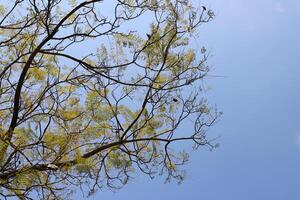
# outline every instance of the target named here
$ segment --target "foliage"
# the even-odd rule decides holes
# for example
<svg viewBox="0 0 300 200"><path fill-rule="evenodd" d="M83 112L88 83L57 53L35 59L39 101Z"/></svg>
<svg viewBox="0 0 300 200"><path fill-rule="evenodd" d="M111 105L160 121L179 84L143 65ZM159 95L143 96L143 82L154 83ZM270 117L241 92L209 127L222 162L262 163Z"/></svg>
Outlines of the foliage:
<svg viewBox="0 0 300 200"><path fill-rule="evenodd" d="M208 55L206 51L192 48L191 40L197 37L199 26L209 21L214 17L213 12L203 7L195 8L191 0L114 0L110 1L98 0L81 1L41 0L14 0L0 5L0 169L0 194L3 198L18 197L22 199L63 199L70 198L73 189L78 187L91 196L99 188L106 187L114 189L122 187L138 170L152 177L156 174L165 175L167 182L173 178L179 181L183 179L184 172L180 167L188 160L188 154L171 144L183 141L192 141L196 148L203 146L214 147L206 137L205 130L215 122L220 113L207 105L200 82L210 72L206 62ZM188 123L193 122L193 130L180 132L184 120Z"/></svg>

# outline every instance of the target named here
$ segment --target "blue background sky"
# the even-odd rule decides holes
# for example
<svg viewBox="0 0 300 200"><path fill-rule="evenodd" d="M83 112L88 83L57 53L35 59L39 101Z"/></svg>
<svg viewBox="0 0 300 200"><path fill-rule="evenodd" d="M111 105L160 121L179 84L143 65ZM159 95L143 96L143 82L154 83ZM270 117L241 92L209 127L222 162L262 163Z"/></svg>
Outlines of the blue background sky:
<svg viewBox="0 0 300 200"><path fill-rule="evenodd" d="M218 107L224 114L220 121L207 133L213 136L222 136L217 141L221 143L221 147L212 152L202 149L192 153L190 161L186 168L188 173L185 181L180 185L175 183L167 184L160 178L152 180L143 175L139 175L121 190L114 192L107 190L99 191L98 195L90 199L120 200L135 199L151 200L156 199L170 199L241 200L282 200L300 200L300 92L300 61L299 49L300 43L300 0L254 0L250 1L232 0L215 0L207 2L208 7L213 9L217 16L214 21L204 26L201 35L201 40L213 54L209 61L214 69L212 74L225 76L220 78L209 78L206 83L213 89L208 93L210 102L216 103Z"/></svg>

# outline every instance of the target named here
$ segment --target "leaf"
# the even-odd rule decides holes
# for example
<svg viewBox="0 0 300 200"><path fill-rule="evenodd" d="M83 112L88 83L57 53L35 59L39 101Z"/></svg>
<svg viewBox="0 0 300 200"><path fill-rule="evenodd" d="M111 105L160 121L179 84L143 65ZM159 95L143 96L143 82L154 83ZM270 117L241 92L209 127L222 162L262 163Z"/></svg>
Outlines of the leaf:
<svg viewBox="0 0 300 200"><path fill-rule="evenodd" d="M31 68L30 70L30 74L36 79L40 81L44 80L46 75L48 74L43 70L40 69L36 67L35 68Z"/></svg>
<svg viewBox="0 0 300 200"><path fill-rule="evenodd" d="M0 16L3 16L5 14L6 10L5 6L1 4L0 5Z"/></svg>

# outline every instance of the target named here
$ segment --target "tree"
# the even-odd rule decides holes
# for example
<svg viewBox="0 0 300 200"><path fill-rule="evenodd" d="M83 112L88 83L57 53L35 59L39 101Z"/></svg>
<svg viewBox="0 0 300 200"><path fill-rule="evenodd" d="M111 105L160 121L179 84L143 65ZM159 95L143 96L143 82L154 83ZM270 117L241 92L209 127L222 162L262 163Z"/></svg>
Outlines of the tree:
<svg viewBox="0 0 300 200"><path fill-rule="evenodd" d="M69 197L74 188L81 188L84 193L91 195L100 187L120 188L136 173L142 172L152 177L157 173L165 176L167 181L174 179L181 181L184 175L181 165L187 161L188 155L178 146L172 145L182 141L191 141L196 149L200 146L215 147L206 137L206 131L216 120L220 114L215 108L209 106L205 100L199 80L203 80L209 70L206 62L208 55L204 47L200 50L192 48L190 41L197 35L199 26L210 21L214 16L212 11L200 6L196 8L190 0L93 0L79 1L71 0L67 2L60 0L11 0L0 6L0 159L0 194L2 198L17 197L21 199L64 199ZM194 124L192 130L178 131L184 121Z"/></svg>

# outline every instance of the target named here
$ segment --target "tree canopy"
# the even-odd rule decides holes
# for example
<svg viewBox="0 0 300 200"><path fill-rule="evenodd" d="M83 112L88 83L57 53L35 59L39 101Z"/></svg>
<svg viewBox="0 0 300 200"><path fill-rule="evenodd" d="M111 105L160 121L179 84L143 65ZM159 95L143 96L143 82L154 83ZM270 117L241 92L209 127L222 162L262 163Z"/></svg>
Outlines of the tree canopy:
<svg viewBox="0 0 300 200"><path fill-rule="evenodd" d="M216 120L221 113L207 103L201 83L210 69L206 62L209 54L204 47L200 48L190 44L199 38L199 27L213 19L215 13L201 5L194 5L193 1L185 0L88 0L84 1L40 0L8 0L0 3L0 198L17 197L21 199L70 199L75 188L79 188L87 195L92 195L100 188L106 187L114 189L121 188L136 173L143 173L153 177L157 174L165 176L166 181L174 179L181 181L184 177L183 165L188 159L188 155L180 145L182 140L196 148L202 146L215 147L206 136L206 131ZM185 121L189 129L184 128Z"/></svg>

